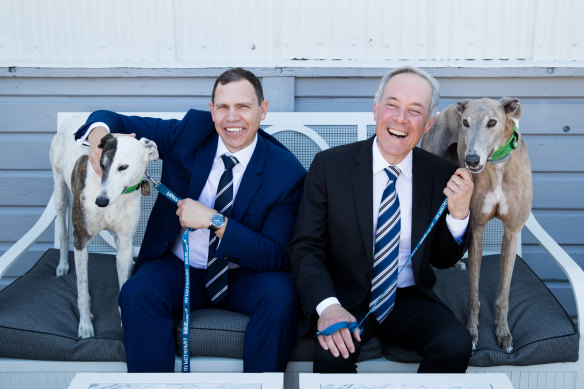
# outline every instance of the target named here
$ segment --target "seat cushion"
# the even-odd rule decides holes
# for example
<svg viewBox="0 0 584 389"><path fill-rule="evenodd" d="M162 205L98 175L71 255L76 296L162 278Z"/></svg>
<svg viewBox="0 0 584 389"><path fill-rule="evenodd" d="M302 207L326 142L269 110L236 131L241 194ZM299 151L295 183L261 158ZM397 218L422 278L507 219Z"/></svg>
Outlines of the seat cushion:
<svg viewBox="0 0 584 389"><path fill-rule="evenodd" d="M62 277L55 276L59 255L58 250L51 249L46 252L30 271L0 292L0 357L25 359L75 361L124 361L123 335L117 303L118 285L114 255L89 254L89 282L96 337L81 340L77 337L78 321L76 282L73 254L69 253L70 273ZM472 366L515 365L576 361L578 353L578 335L570 318L545 286L520 258L516 262L511 289L509 321L514 340L514 351L510 354L503 352L496 343L493 332L494 313L493 309L498 282L498 257L484 257L480 283L481 304L479 345L471 360ZM244 334L248 316L223 310L207 309L192 312L190 347L192 355L242 358ZM461 321L465 322L466 297L468 288L467 272L455 269L437 271L438 281L436 291ZM412 352L387 346L383 348L375 338L363 346L360 361L379 357L383 354L389 359L404 362L420 362L420 357ZM291 359L295 361L312 361L313 341L306 337L296 345Z"/></svg>
<svg viewBox="0 0 584 389"><path fill-rule="evenodd" d="M516 260L510 289L508 321L513 340L513 351L507 354L497 343L494 332L495 314L495 303L498 294L499 276L499 255L490 255L483 258L481 268L479 288L479 297L481 308L479 315L479 336L477 348L472 355L469 365L480 367L504 365L529 365L559 362L572 362L578 360L578 349L579 335L570 317L545 285L519 256ZM436 270L438 280L435 289L436 294L451 310L462 323L466 323L466 304L468 292L468 271L454 268L443 270ZM421 357L415 353L394 347L385 347L384 354L388 359L401 362L421 362Z"/></svg>
<svg viewBox="0 0 584 389"><path fill-rule="evenodd" d="M0 356L5 357L42 360L79 361L125 361L121 321L117 303L118 291L117 273L114 255L91 254L88 263L88 271L95 337L86 339L79 339L77 335L79 315L77 305L76 277L73 253L69 253L70 271L66 276L56 277L56 270L59 260L59 250L49 249L26 274L15 281L0 292Z"/></svg>

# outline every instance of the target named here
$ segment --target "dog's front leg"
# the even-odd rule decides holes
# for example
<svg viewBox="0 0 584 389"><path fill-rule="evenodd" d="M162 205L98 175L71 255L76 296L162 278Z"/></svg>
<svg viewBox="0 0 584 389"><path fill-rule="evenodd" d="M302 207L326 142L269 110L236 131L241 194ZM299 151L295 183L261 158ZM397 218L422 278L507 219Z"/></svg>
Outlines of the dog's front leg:
<svg viewBox="0 0 584 389"><path fill-rule="evenodd" d="M69 235L67 225L67 211L69 204L69 190L61 176L54 172L54 179L55 183L53 196L56 213L56 218L55 227L59 234L60 248L60 259L56 271L56 276L59 277L69 273L68 249L69 251Z"/></svg>
<svg viewBox="0 0 584 389"><path fill-rule="evenodd" d="M116 236L117 253L116 257L117 263L117 270L120 290L125 282L129 279L131 273L133 260L133 246L132 237L125 236L118 234Z"/></svg>
<svg viewBox="0 0 584 389"><path fill-rule="evenodd" d="M480 304L478 295L479 289L479 282L482 257L482 250L483 234L485 225L474 225L473 223L471 231L472 232L469 250L468 266L469 284L469 291L467 303L467 326L472 338L472 347L475 351L478 341L478 333Z"/></svg>
<svg viewBox="0 0 584 389"><path fill-rule="evenodd" d="M74 249L77 278L78 306L80 316L79 321L78 336L81 338L88 338L94 336L94 328L91 320L92 316L91 311L91 299L89 294L88 279L88 258L87 245L83 249Z"/></svg>
<svg viewBox="0 0 584 389"><path fill-rule="evenodd" d="M512 336L509 329L508 322L509 297L510 287L515 260L517 243L517 237L520 232L512 230L505 225L503 240L501 248L499 295L495 305L495 310L496 316L495 323L496 325L495 332L498 344L509 354L513 349Z"/></svg>

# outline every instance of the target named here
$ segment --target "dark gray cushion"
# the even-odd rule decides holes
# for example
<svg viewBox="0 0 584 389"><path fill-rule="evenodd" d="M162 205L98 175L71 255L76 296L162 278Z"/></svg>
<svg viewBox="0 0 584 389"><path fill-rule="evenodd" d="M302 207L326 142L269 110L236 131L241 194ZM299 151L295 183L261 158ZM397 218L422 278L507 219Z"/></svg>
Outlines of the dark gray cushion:
<svg viewBox="0 0 584 389"><path fill-rule="evenodd" d="M72 361L125 361L121 323L117 302L118 286L115 257L111 255L91 254L88 265L88 274L94 319L95 337L87 339L79 339L77 335L79 316L77 306L77 299L75 269L73 254L69 253L70 272L62 277L56 277L56 270L59 260L59 250L49 249L27 274L21 277L0 292L0 356L5 357L28 359Z"/></svg>
<svg viewBox="0 0 584 389"><path fill-rule="evenodd" d="M71 270L67 276L56 278L55 273L59 255L57 250L52 249L47 251L29 272L0 292L0 356L13 358L73 361L121 361L125 359L119 313L117 306L118 286L114 255L91 254L89 261L89 280L96 337L83 340L77 338L78 316L75 271L72 252L69 259ZM479 351L474 353L471 364L477 366L508 364L520 365L564 361L573 361L577 359L578 336L568 316L546 287L521 260L517 261L512 282L509 319L515 345L514 353L506 354L496 344L492 330L494 301L498 282L498 260L485 259L482 263L493 263L493 269L481 273L481 305ZM246 315L220 310L210 309L193 312L191 326L191 355L197 355L242 358L243 338L248 319ZM463 322L468 284L466 272L451 269L437 272L439 276L437 292ZM313 342L309 337L296 344L291 360L308 361L312 359ZM383 353L392 360L411 362L419 361L419 357L413 352L387 347ZM363 347L359 361L382 356L382 348L376 338Z"/></svg>
<svg viewBox="0 0 584 389"><path fill-rule="evenodd" d="M571 319L546 286L533 272L521 258L517 257L511 282L508 317L510 330L513 337L513 350L509 354L502 350L497 343L494 332L495 313L494 308L498 293L499 277L499 255L490 255L483 258L481 269L479 288L479 298L481 306L479 317L479 341L470 361L470 366L529 365L562 362L572 362L578 360L578 347L579 335ZM453 268L444 270L436 270L438 281L435 287L435 292L440 298L454 313L462 323L466 323L466 305L468 290L468 272ZM416 353L393 347L386 347L383 354L389 359L402 362L418 362L422 360Z"/></svg>

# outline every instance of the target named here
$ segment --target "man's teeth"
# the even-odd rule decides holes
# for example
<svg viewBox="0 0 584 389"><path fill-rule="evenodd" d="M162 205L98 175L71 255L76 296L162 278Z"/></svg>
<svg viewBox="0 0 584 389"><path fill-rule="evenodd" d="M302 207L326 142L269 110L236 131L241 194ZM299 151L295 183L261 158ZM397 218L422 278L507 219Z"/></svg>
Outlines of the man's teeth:
<svg viewBox="0 0 584 389"><path fill-rule="evenodd" d="M232 133L238 132L244 129L241 127L234 127L232 128L225 128L226 131Z"/></svg>
<svg viewBox="0 0 584 389"><path fill-rule="evenodd" d="M393 129L389 129L389 131L392 135L400 137L404 137L407 136L407 133L397 130Z"/></svg>

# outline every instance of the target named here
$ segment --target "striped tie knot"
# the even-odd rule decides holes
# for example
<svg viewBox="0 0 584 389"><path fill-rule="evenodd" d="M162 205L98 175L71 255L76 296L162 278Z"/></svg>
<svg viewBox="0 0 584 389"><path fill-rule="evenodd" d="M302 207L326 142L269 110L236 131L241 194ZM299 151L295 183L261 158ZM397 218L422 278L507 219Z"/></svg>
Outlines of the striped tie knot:
<svg viewBox="0 0 584 389"><path fill-rule="evenodd" d="M390 181L394 181L394 183L397 179L397 178L401 172L400 169L395 166L390 166L384 169Z"/></svg>
<svg viewBox="0 0 584 389"><path fill-rule="evenodd" d="M225 167L225 170L230 170L239 162L235 156L223 154L221 157Z"/></svg>

